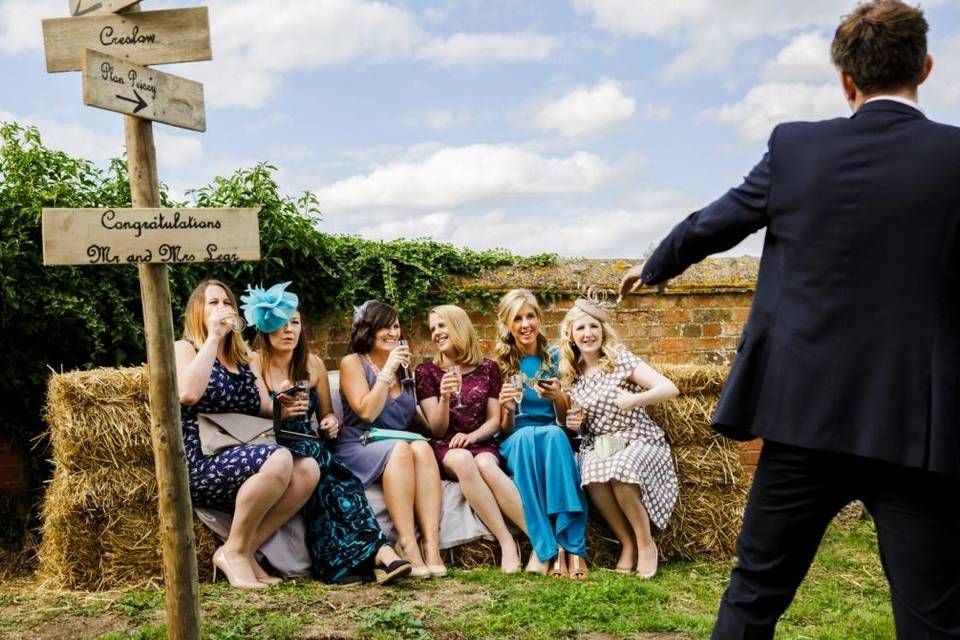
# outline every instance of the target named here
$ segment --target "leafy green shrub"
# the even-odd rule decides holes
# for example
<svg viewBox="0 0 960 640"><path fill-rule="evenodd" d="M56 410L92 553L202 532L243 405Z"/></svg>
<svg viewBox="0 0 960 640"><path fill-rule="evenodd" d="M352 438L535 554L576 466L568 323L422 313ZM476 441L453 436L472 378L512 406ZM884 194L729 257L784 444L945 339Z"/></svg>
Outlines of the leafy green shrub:
<svg viewBox="0 0 960 640"><path fill-rule="evenodd" d="M38 129L0 122L0 364L4 412L0 412L0 436L23 448L42 431L41 414L48 371L139 363L145 359L137 269L132 266L44 267L42 263L41 209L45 207L129 207L130 197L125 161L115 158L106 169L43 146ZM457 301L466 294L455 286L454 278L509 264L548 264L556 259L548 254L521 259L503 250L476 252L425 239L382 242L320 233L321 213L315 195L308 193L296 199L283 195L272 175L276 167L262 163L187 193L195 207L260 207L261 261L223 264L174 265L169 269L175 331L179 325L182 307L195 282L205 277L216 277L231 285L238 294L248 284L295 280L294 288L313 317L375 297L392 302L406 319L422 313L427 305L440 301ZM161 188L161 207L186 206L172 201L165 187Z"/></svg>

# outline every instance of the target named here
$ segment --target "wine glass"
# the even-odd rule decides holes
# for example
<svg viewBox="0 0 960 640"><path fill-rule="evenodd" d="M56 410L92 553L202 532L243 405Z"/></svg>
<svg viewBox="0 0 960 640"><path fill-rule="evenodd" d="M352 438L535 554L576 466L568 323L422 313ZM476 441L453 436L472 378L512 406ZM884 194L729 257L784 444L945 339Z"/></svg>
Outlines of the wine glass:
<svg viewBox="0 0 960 640"><path fill-rule="evenodd" d="M571 413L581 414L581 420L580 425L577 432L573 437L574 440L582 440L584 431L583 424L583 408L574 401L571 401L571 405L567 412L568 421Z"/></svg>
<svg viewBox="0 0 960 640"><path fill-rule="evenodd" d="M247 327L246 322L243 317L237 315L226 317L221 319L220 322L222 325L229 326L233 332L240 332Z"/></svg>
<svg viewBox="0 0 960 640"><path fill-rule="evenodd" d="M516 411L515 416L517 417L527 415L522 412L522 405L524 390L524 375L520 373L511 376L509 383L517 389L516 400Z"/></svg>
<svg viewBox="0 0 960 640"><path fill-rule="evenodd" d="M455 392L456 396L456 402L452 407L458 409L464 407L461 400L462 382L462 377L460 365L453 364L448 368L448 372L456 376L457 380L457 388Z"/></svg>

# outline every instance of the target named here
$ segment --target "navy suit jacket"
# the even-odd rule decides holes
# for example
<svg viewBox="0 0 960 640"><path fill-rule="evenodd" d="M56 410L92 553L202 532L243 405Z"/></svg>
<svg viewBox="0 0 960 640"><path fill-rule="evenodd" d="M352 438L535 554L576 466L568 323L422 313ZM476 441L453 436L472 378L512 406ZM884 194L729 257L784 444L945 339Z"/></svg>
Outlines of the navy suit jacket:
<svg viewBox="0 0 960 640"><path fill-rule="evenodd" d="M764 157L740 186L678 224L645 263L641 280L649 286L669 279L710 254L729 249L752 232L767 228L753 306L712 423L715 429L738 440L759 437L807 448L853 454L960 477L960 196L960 129L930 121L913 107L883 99L864 105L851 117L812 123L787 123L774 128Z"/></svg>

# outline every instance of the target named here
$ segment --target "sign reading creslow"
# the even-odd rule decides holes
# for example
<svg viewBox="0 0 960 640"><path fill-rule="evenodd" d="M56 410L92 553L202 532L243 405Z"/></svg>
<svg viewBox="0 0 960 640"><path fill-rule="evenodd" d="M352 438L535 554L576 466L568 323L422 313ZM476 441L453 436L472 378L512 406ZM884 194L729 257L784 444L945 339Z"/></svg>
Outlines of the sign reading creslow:
<svg viewBox="0 0 960 640"><path fill-rule="evenodd" d="M209 21L207 7L114 14L92 15L80 17L47 19L42 21L47 72L81 71L84 50L88 48L121 58L127 61L144 65L208 60L212 58L209 33Z"/></svg>
<svg viewBox="0 0 960 640"><path fill-rule="evenodd" d="M43 209L42 216L44 265L112 265L148 263L215 262L260 259L260 249L257 216L259 209L234 209L108 208L104 209Z"/></svg>

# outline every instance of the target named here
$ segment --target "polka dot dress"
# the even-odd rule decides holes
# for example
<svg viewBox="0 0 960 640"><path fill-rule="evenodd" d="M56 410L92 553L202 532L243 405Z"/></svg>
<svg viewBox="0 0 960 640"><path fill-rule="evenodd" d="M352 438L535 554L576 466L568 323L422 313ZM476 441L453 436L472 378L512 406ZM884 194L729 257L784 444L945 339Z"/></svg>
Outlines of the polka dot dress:
<svg viewBox="0 0 960 640"><path fill-rule="evenodd" d="M612 480L640 485L644 506L652 522L661 530L666 526L677 499L678 483L669 446L665 441L663 432L641 407L624 412L615 403L620 391L638 392L644 390L627 379L642 360L624 348L616 357L614 370L610 373L598 373L577 378L570 390L572 400L584 408L583 439L578 455L582 485L608 482ZM627 447L607 458L601 458L595 450L597 436L614 433L628 442Z"/></svg>
<svg viewBox="0 0 960 640"><path fill-rule="evenodd" d="M257 416L260 406L260 398L256 383L255 375L247 365L240 366L238 373L232 373L217 359L213 366L207 388L199 402L191 406L181 406L182 429L187 460L189 484L193 506L213 508L232 512L239 488L249 477L258 472L269 456L280 447L276 445L250 445L227 448L211 456L205 456L201 448L197 418L198 413L242 413Z"/></svg>

